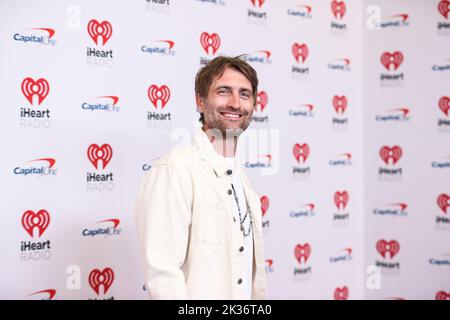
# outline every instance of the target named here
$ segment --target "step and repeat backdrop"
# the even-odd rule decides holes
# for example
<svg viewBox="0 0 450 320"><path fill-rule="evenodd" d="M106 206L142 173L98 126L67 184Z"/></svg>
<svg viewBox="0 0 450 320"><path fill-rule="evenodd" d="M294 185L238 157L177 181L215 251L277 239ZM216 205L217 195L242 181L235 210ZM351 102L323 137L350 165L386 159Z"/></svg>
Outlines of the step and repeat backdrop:
<svg viewBox="0 0 450 320"><path fill-rule="evenodd" d="M238 156L261 199L269 299L450 299L450 1L418 0L411 1L205 0L20 1L2 0L0 4L0 84L2 96L0 231L0 299L146 299L148 294L143 275L133 209L141 180L158 158L180 144L189 143L199 124L194 95L194 76L202 64L220 55L241 55L257 70L261 82L252 124L239 141Z"/></svg>

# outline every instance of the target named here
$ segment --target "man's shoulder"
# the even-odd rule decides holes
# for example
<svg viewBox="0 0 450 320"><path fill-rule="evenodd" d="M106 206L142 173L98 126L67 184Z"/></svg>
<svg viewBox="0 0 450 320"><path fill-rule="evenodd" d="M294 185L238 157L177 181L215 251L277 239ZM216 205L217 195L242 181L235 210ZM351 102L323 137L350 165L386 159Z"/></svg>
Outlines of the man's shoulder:
<svg viewBox="0 0 450 320"><path fill-rule="evenodd" d="M199 161L198 155L192 143L186 143L188 144L178 145L172 148L169 152L162 156L156 161L152 167L168 166L176 168L181 167L189 166Z"/></svg>

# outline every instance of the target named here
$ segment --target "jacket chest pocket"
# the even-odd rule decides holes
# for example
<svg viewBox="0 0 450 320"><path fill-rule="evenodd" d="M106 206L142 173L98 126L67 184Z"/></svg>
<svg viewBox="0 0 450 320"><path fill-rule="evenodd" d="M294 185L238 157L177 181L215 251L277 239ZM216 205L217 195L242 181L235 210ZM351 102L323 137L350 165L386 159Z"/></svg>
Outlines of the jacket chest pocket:
<svg viewBox="0 0 450 320"><path fill-rule="evenodd" d="M220 201L203 201L195 205L194 204L191 226L191 236L193 242L202 243L217 246L224 246L226 234L225 231L226 216L228 212L224 203Z"/></svg>

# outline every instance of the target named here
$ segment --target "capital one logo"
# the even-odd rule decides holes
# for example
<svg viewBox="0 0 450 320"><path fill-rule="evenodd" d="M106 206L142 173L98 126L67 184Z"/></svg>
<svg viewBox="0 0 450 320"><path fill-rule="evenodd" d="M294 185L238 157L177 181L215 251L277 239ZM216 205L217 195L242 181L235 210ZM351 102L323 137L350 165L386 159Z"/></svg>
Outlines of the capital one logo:
<svg viewBox="0 0 450 320"><path fill-rule="evenodd" d="M266 0L250 0L250 1L254 7L258 7L261 8L265 1Z"/></svg>
<svg viewBox="0 0 450 320"><path fill-rule="evenodd" d="M256 98L256 102L255 105L256 111L262 112L267 105L268 103L268 96L266 92L265 91L261 91L257 94Z"/></svg>
<svg viewBox="0 0 450 320"><path fill-rule="evenodd" d="M269 198L266 196L262 196L260 199L262 215L264 216L266 213L269 207Z"/></svg>
<svg viewBox="0 0 450 320"><path fill-rule="evenodd" d="M111 146L108 144L104 144L100 146L96 144L92 144L88 147L87 154L88 158L93 165L98 171L98 166L100 159L102 162L102 168L105 169L112 157L113 152Z"/></svg>
<svg viewBox="0 0 450 320"><path fill-rule="evenodd" d="M439 101L439 107L442 112L447 116L449 116L450 104L450 98L446 96L443 96Z"/></svg>
<svg viewBox="0 0 450 320"><path fill-rule="evenodd" d="M40 105L48 95L50 88L48 81L44 78L40 78L36 81L29 77L27 77L22 81L21 88L23 94L32 106L33 102L33 97L35 94L38 98L38 105Z"/></svg>
<svg viewBox="0 0 450 320"><path fill-rule="evenodd" d="M294 43L292 46L292 53L298 64L301 57L301 63L304 63L308 57L309 54L309 50L307 45L306 44L302 44Z"/></svg>
<svg viewBox="0 0 450 320"><path fill-rule="evenodd" d="M296 143L293 147L293 154L298 163L305 163L310 153L310 148L308 144L302 144Z"/></svg>
<svg viewBox="0 0 450 320"><path fill-rule="evenodd" d="M310 256L311 252L311 245L308 243L303 244L305 245L299 244L297 244L294 251L295 257L299 263L299 264L306 263ZM303 263L302 261L303 259Z"/></svg>
<svg viewBox="0 0 450 320"><path fill-rule="evenodd" d="M450 10L450 1L446 0L443 0L439 2L438 7L439 12L441 13L444 18L448 19L448 14Z"/></svg>
<svg viewBox="0 0 450 320"><path fill-rule="evenodd" d="M100 37L102 40L102 45L105 45L110 38L112 34L112 25L107 21L98 22L96 19L91 19L93 20L90 20L87 26L88 33L96 45L98 45L98 38Z"/></svg>
<svg viewBox="0 0 450 320"><path fill-rule="evenodd" d="M114 273L112 269L110 268L106 268L101 271L99 269L95 269L90 272L88 281L91 288L95 291L97 295L100 295L100 286L103 286L103 292L105 295L111 286L114 280Z"/></svg>
<svg viewBox="0 0 450 320"><path fill-rule="evenodd" d="M41 237L48 226L50 222L50 215L47 210L42 209L37 212L31 210L27 210L22 216L22 225L26 232L33 238L33 232L37 227L38 233L38 237Z"/></svg>
<svg viewBox="0 0 450 320"><path fill-rule="evenodd" d="M345 209L348 203L349 199L349 195L347 191L341 191L343 192L336 191L334 195L334 202L338 210L342 210Z"/></svg>
<svg viewBox="0 0 450 320"><path fill-rule="evenodd" d="M157 85L153 84L148 89L148 96L151 102L156 109L157 109L157 105L159 100L160 102L162 110L166 105L170 98L171 94L169 87L166 85L161 85L159 88Z"/></svg>
<svg viewBox="0 0 450 320"><path fill-rule="evenodd" d="M348 105L348 100L346 96L340 96L334 95L332 103L334 108L337 114L343 114L345 111Z"/></svg>
<svg viewBox="0 0 450 320"><path fill-rule="evenodd" d="M334 294L334 299L337 300L347 300L349 295L349 290L347 286L342 286L344 287L339 287L335 289Z"/></svg>
<svg viewBox="0 0 450 320"><path fill-rule="evenodd" d="M447 214L447 210L450 206L450 196L446 194L440 194L437 199L437 203L439 207L443 212L445 214Z"/></svg>
<svg viewBox="0 0 450 320"><path fill-rule="evenodd" d="M381 239L376 244L376 248L377 250L383 258L387 258L387 253L389 253L389 258L391 259L398 253L400 249L400 245L398 241L394 240L388 241Z"/></svg>
<svg viewBox="0 0 450 320"><path fill-rule="evenodd" d="M331 10L335 18L340 20L343 19L344 16L346 12L346 6L344 1L337 1L333 0L331 3Z"/></svg>
<svg viewBox="0 0 450 320"><path fill-rule="evenodd" d="M200 37L200 44L208 55L211 47L212 53L213 56L216 53L220 46L221 42L219 35L215 33L210 34L206 32L203 32Z"/></svg>
<svg viewBox="0 0 450 320"><path fill-rule="evenodd" d="M389 165L390 161L394 166L402 156L403 152L400 146L395 146L392 147L384 146L380 149L379 153L382 160L388 165Z"/></svg>
<svg viewBox="0 0 450 320"><path fill-rule="evenodd" d="M381 55L381 59L380 59L383 66L389 71L391 70L391 66L393 67L394 71L397 70L402 63L404 59L404 56L402 52L398 51L397 51L393 53L385 52Z"/></svg>

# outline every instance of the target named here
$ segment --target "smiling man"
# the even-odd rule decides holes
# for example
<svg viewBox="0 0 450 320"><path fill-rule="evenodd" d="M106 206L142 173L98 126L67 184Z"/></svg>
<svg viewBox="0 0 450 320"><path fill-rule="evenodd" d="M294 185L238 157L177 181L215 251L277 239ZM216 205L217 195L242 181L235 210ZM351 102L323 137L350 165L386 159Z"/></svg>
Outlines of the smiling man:
<svg viewBox="0 0 450 320"><path fill-rule="evenodd" d="M214 59L198 71L195 82L196 101L202 127L195 135L190 145L175 148L157 161L143 180L136 204L136 212L139 240L141 244L147 290L152 299L266 299L266 288L262 228L262 215L259 197L251 188L245 173L234 157L239 136L249 126L255 106L258 82L256 71L239 57L220 57Z"/></svg>

